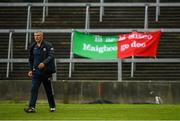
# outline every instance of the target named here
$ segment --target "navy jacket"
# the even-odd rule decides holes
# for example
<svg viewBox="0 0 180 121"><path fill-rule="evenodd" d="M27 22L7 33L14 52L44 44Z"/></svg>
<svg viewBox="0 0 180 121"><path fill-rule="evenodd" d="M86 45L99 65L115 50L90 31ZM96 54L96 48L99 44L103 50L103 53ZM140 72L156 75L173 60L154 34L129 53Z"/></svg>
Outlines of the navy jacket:
<svg viewBox="0 0 180 121"><path fill-rule="evenodd" d="M51 43L46 41L42 41L40 49L40 62L44 63L45 64L45 68L41 71L46 74L51 75L51 74L56 72L54 57L54 49ZM33 71L34 67L34 59L33 50L36 44L36 42L35 42L31 44L29 52L29 63L31 71Z"/></svg>

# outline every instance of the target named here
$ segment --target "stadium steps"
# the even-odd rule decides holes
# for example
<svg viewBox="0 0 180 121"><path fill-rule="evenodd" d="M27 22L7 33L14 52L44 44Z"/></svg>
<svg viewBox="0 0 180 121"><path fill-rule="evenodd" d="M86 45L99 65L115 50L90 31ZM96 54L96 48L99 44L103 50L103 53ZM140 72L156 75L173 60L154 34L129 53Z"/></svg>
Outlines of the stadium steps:
<svg viewBox="0 0 180 121"><path fill-rule="evenodd" d="M1 41L0 48L0 54L1 58L7 58L8 48L8 44L9 38L8 40L9 34L4 34L0 33L0 43Z"/></svg>
<svg viewBox="0 0 180 121"><path fill-rule="evenodd" d="M49 15L44 23L41 23L42 15L42 7L32 8L32 28L50 29L83 29L85 25L85 8L81 7L77 8L63 7L49 7ZM106 7L102 22L99 22L99 9L100 8L96 7L91 8L90 28L144 28L144 7L140 8L132 7L133 8L127 7L118 8L116 7ZM69 64L65 63L59 63L57 67L57 75L58 80L117 80L117 63L75 63L75 71L72 72L72 76L70 79L68 76L69 70ZM137 63L136 71L134 73L134 77L130 77L130 73L131 67L130 63L123 63L123 79L126 80L176 80L180 79L179 72L180 68L180 64L158 63L157 64L151 63ZM13 29L26 29L26 20L27 8L11 8L7 8L1 8L0 13L3 17L0 18L0 29L6 28ZM162 8L160 17L159 22L155 22L155 8L149 8L149 28L178 28L179 24L179 7L176 8ZM157 58L180 58L180 52L179 33L162 33L162 34L158 49L158 54ZM70 50L70 33L46 33L45 36L46 39L53 43L55 50L56 58L69 58ZM14 40L14 58L28 58L28 51L24 49L25 41L25 34L14 34L13 38ZM21 79L25 80L29 79L27 76L28 64L14 64L14 71L10 73L9 79L15 80L16 79L21 80ZM1 42L0 49L1 58L7 58L8 38L9 34L1 34L0 38ZM8 79L5 77L6 73L6 64L0 64L1 79ZM98 33L101 35L107 35L107 33ZM70 2L70 0L66 1L65 0L62 2ZM80 1L85 2L81 0L73 1L75 2ZM113 35L116 33L110 33Z"/></svg>
<svg viewBox="0 0 180 121"><path fill-rule="evenodd" d="M26 28L26 24L27 16L26 18L27 14L26 16L27 12L27 8L23 7L1 7L0 10L0 29L13 29L18 27L18 29L21 29Z"/></svg>

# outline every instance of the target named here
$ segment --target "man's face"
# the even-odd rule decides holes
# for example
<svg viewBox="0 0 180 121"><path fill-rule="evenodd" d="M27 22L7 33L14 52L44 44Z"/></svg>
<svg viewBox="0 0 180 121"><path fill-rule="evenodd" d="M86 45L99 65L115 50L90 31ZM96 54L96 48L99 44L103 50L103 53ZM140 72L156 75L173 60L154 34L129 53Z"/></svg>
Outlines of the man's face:
<svg viewBox="0 0 180 121"><path fill-rule="evenodd" d="M43 39L43 33L41 32L35 32L34 34L34 38L37 43L41 43Z"/></svg>

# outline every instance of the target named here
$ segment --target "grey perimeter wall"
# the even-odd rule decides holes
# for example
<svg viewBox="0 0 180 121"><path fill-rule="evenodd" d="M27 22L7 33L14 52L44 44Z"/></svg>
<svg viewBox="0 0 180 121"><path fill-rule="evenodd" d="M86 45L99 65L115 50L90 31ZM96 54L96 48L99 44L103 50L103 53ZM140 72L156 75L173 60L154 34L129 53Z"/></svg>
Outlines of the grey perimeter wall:
<svg viewBox="0 0 180 121"><path fill-rule="evenodd" d="M57 82L52 82L52 83L54 87L55 98L57 102L66 103L130 103L135 104L148 103L152 104L152 103L175 104L180 103L180 83L170 82L172 83L164 82L69 82L55 81ZM22 101L26 101L29 99L31 87L31 80L22 80L18 81L13 80L9 81L5 80L0 80L0 100L9 100ZM41 84L41 87L39 91L39 94L38 99L46 99L46 95L43 87Z"/></svg>

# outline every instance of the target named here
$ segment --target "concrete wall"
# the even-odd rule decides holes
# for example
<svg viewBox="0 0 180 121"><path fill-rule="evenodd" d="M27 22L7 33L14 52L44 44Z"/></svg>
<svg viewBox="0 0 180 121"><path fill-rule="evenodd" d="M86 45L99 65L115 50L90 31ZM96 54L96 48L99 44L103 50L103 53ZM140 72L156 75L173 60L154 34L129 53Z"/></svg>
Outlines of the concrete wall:
<svg viewBox="0 0 180 121"><path fill-rule="evenodd" d="M180 103L180 83L175 83L155 82L139 82L99 82L67 82L57 81L53 83L56 101L64 103L103 103L100 101L104 101L106 103L135 103L163 103L167 104L168 103L175 104ZM8 81L6 80L0 80L0 100L9 100L22 101L26 101L29 99L31 87L31 80L19 80L21 81L13 80ZM38 99L46 99L46 95L42 85L39 91L39 95Z"/></svg>

